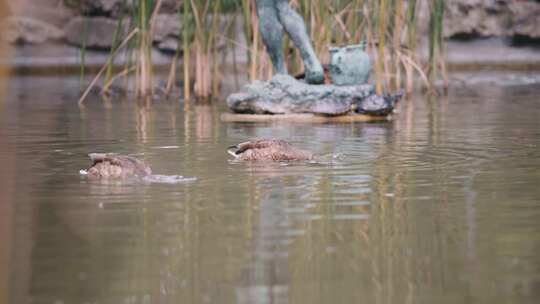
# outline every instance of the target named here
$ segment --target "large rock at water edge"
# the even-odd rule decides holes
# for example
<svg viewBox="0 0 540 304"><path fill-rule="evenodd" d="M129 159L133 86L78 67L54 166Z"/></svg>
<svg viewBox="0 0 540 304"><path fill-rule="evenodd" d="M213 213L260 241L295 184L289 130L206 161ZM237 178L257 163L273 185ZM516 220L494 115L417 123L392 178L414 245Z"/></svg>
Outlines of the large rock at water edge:
<svg viewBox="0 0 540 304"><path fill-rule="evenodd" d="M494 0L447 0L445 18L445 36L449 37L460 34L473 35L477 35L486 37L497 36L508 36L519 35L534 38L540 38L540 6L540 1ZM429 15L425 13L423 15Z"/></svg>
<svg viewBox="0 0 540 304"><path fill-rule="evenodd" d="M118 21L104 17L73 17L65 28L66 36L66 40L71 44L81 47L84 45L89 48L105 49L109 49L112 45L115 33L118 26ZM119 34L118 32L117 42L122 41L127 31L127 26L124 27Z"/></svg>
<svg viewBox="0 0 540 304"><path fill-rule="evenodd" d="M271 114L312 113L326 115L338 115L345 114L357 108L359 103L361 103L365 98L374 94L374 87L370 84L350 86L320 85L313 85L307 84L296 79L289 75L276 75L269 81L256 81L245 86L241 92L230 95L227 99L227 104L232 111L236 113Z"/></svg>

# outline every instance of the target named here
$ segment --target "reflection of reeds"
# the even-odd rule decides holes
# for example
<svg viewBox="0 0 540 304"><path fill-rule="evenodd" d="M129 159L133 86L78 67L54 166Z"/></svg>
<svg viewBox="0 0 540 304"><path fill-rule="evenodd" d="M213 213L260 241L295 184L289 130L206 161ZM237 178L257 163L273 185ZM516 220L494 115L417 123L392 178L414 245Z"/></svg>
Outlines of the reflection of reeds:
<svg viewBox="0 0 540 304"><path fill-rule="evenodd" d="M443 54L442 23L444 8L444 0L431 1L429 60L425 69L416 56L418 38L416 29L418 1L376 0L329 1L325 0L295 0L290 3L302 15L318 56L324 64L329 62L328 47L332 45L358 44L361 40L367 42L368 50L375 60L374 75L377 91L405 89L410 92L416 79L420 78L423 84L428 86L439 77L445 79L446 71ZM239 34L245 36L247 44L243 50L247 52L247 72L251 80L268 78L271 73L271 64L266 54L260 37L254 0L184 0L178 7L179 21L182 25L181 41L172 62L167 83L166 92L170 91L176 77L176 65L181 49L183 57L183 72L184 96L187 101L192 93L200 99L219 94L221 72L225 65L224 61L217 60L217 56L218 48L224 36L227 41L226 48L231 48L234 55L237 51ZM126 15L119 18L116 37L121 37L125 34L124 23L130 23L129 32L136 30L138 34L128 46L128 64L121 73L128 74L135 70L135 86L138 96L145 96L152 93L152 60L151 56L153 37L152 24L163 0L134 0ZM285 38L284 49L289 72L294 75L303 69L299 51ZM119 48L119 38L115 38L106 70L105 90L114 78L112 66L114 56ZM231 32L231 26L237 19L243 19L243 33ZM124 18L130 18L130 22L125 22ZM190 79L194 84L192 89Z"/></svg>

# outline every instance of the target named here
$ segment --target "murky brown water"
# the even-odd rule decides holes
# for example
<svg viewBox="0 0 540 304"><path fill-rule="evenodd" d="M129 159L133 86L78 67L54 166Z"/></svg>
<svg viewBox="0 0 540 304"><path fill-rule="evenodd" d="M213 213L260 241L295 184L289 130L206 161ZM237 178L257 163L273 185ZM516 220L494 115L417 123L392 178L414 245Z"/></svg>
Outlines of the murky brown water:
<svg viewBox="0 0 540 304"><path fill-rule="evenodd" d="M2 162L0 250L8 269L0 274L0 282L6 282L8 303L478 303L538 303L540 296L540 87L459 91L448 97L429 101L421 97L402 104L395 122L379 124L256 124L220 123L220 107L190 105L185 112L183 103L159 102L148 108L121 101L106 103L91 99L84 110L77 108L78 84L76 79L36 78L13 78L8 96L4 101L0 133L0 158ZM88 165L88 152L118 152L135 154L146 160L157 174L197 177L197 182L173 184L102 184L88 181L78 173ZM253 137L280 137L322 156L320 163L255 164L231 162L225 147Z"/></svg>

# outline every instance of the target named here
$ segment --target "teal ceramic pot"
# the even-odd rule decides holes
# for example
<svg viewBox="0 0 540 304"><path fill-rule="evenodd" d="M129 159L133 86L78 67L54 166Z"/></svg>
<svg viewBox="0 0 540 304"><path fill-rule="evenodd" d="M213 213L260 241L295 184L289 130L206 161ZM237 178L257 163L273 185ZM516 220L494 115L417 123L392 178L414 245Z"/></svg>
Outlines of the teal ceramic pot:
<svg viewBox="0 0 540 304"><path fill-rule="evenodd" d="M365 50L366 43L359 44L342 47L333 47L329 48L330 56L330 62L329 66L330 74L333 84L341 86L366 84L368 80L371 67L371 62L369 57Z"/></svg>

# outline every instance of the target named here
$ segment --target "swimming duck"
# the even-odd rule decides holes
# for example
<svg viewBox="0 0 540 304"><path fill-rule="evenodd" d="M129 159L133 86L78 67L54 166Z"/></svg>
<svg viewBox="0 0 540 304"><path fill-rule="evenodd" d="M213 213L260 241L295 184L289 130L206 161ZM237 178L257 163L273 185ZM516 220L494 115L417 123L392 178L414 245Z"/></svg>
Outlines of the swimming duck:
<svg viewBox="0 0 540 304"><path fill-rule="evenodd" d="M143 177L151 174L151 169L143 162L133 157L123 155L104 153L92 153L88 155L92 161L92 165L87 171L88 176L91 178L118 178L139 177Z"/></svg>
<svg viewBox="0 0 540 304"><path fill-rule="evenodd" d="M276 139L261 139L244 142L228 148L227 152L235 157L236 159L248 161L289 161L310 160L314 158L313 153L295 148L285 141Z"/></svg>

